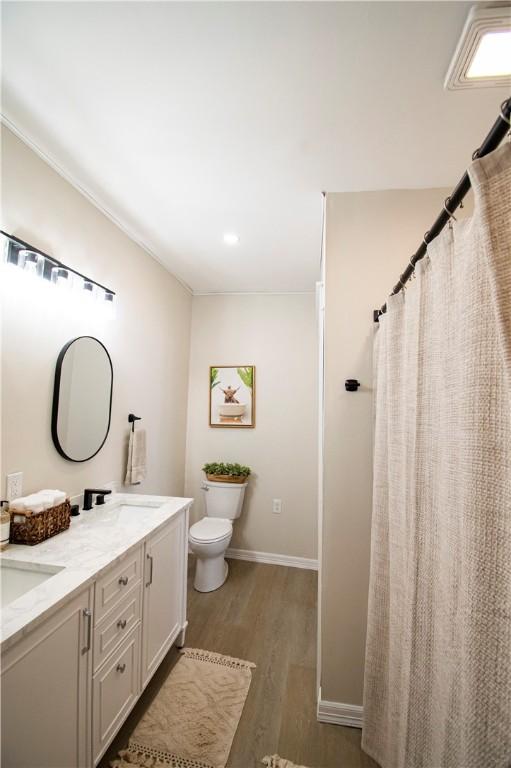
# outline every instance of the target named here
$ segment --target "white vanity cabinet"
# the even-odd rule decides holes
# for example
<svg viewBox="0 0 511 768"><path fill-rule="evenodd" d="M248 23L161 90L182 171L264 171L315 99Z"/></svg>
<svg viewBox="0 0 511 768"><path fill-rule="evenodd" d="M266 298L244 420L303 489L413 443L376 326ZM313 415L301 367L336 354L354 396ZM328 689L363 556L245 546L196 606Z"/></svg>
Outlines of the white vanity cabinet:
<svg viewBox="0 0 511 768"><path fill-rule="evenodd" d="M27 632L2 654L1 684L2 722L1 764L13 768L91 768L98 763L165 655L174 643L183 644L186 625L187 537L189 504L173 513L168 519L149 529L145 537L119 555L82 591L67 601L45 620Z"/></svg>
<svg viewBox="0 0 511 768"><path fill-rule="evenodd" d="M183 510L147 538L143 545L127 555L115 566L108 570L95 584L95 605L96 617L93 648L94 660L93 699L93 763L97 764L172 644L183 639L186 626L187 532L188 511Z"/></svg>
<svg viewBox="0 0 511 768"><path fill-rule="evenodd" d="M180 515L150 537L145 543L145 570L143 596L142 661L142 688L147 684L171 645L178 637L178 644L183 644L186 616L187 515ZM176 589L168 590L168 584L176 585Z"/></svg>
<svg viewBox="0 0 511 768"><path fill-rule="evenodd" d="M95 602L93 648L93 718L92 737L94 765L98 762L139 696L141 690L140 671L140 645L142 570L142 561L144 546L140 545L133 551L127 554L95 582ZM169 581L166 588L172 591Z"/></svg>
<svg viewBox="0 0 511 768"><path fill-rule="evenodd" d="M8 650L2 658L1 696L2 765L11 768L89 768L91 760L91 730L92 634L92 589L86 589L67 603Z"/></svg>

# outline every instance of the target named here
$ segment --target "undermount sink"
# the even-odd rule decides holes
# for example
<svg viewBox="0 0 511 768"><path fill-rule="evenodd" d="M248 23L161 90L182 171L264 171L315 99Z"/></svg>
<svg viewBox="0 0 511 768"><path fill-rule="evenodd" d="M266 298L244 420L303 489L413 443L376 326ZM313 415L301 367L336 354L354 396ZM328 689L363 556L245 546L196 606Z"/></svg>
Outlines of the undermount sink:
<svg viewBox="0 0 511 768"><path fill-rule="evenodd" d="M156 512L160 509L161 504L146 505L144 504L122 504L113 506L107 505L99 505L88 511L82 511L80 519L81 523L93 523L97 526L102 524L104 525L121 524L142 516Z"/></svg>
<svg viewBox="0 0 511 768"><path fill-rule="evenodd" d="M64 568L57 566L46 565L39 567L33 564L20 561L12 561L0 560L0 583L1 605L3 608L52 577Z"/></svg>

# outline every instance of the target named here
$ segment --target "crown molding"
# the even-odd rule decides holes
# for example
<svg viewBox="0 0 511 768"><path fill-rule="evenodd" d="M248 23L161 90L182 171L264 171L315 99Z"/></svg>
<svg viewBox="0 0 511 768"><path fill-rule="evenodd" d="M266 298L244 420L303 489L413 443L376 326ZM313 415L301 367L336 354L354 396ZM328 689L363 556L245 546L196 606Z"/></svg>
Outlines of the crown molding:
<svg viewBox="0 0 511 768"><path fill-rule="evenodd" d="M158 263L192 296L194 292L189 285L173 272L167 266L152 249L135 235L129 227L122 222L88 190L77 181L74 176L60 166L53 157L39 147L35 142L4 114L0 113L0 120L8 129L59 175L83 196L133 242Z"/></svg>
<svg viewBox="0 0 511 768"><path fill-rule="evenodd" d="M158 263L192 296L247 296L251 295L264 296L308 295L316 293L314 289L299 291L217 291L195 291L183 280L168 267L158 255L109 209L102 203L70 173L61 166L54 158L41 148L38 144L3 113L0 113L0 120L4 125L62 178L66 181L84 197L134 243Z"/></svg>

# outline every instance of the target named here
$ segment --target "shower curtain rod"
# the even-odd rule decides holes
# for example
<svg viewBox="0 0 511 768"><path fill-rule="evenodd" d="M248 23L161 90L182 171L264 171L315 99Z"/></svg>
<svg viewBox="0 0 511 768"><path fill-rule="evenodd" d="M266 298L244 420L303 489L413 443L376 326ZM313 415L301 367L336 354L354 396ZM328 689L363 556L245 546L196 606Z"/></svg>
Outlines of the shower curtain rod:
<svg viewBox="0 0 511 768"><path fill-rule="evenodd" d="M440 213L430 229L425 233L423 241L412 257L405 270L392 290L391 295L398 294L413 274L416 263L426 254L427 246L443 229L468 192L471 186L469 175L465 172L450 196L446 198L443 209ZM511 97L502 103L500 113L481 146L472 154L472 160L482 157L497 148L511 127ZM380 308L373 311L373 322L378 322L380 316L386 312L387 307L386 303Z"/></svg>

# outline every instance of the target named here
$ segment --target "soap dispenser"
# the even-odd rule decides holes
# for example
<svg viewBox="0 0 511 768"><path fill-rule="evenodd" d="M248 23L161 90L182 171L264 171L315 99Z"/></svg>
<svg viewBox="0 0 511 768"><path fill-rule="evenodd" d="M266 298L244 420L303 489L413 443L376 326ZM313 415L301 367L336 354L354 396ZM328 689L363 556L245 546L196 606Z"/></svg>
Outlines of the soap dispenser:
<svg viewBox="0 0 511 768"><path fill-rule="evenodd" d="M10 532L10 513L4 508L4 504L8 504L8 500L2 500L0 503L0 550L4 550L8 546L9 542Z"/></svg>

